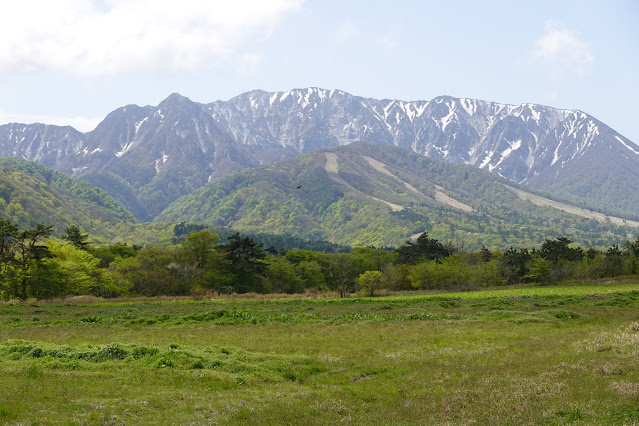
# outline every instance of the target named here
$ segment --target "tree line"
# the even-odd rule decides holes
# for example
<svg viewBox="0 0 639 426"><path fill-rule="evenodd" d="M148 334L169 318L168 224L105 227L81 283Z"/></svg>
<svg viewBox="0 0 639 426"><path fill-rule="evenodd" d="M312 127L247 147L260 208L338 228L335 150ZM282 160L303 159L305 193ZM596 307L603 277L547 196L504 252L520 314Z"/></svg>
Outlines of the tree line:
<svg viewBox="0 0 639 426"><path fill-rule="evenodd" d="M473 252L461 250L450 243L443 243L425 233L416 239L391 250L363 247L356 248L347 253L331 253L301 249L283 250L269 250L249 237L234 233L222 241L218 235L205 228L195 227L178 243L168 247L140 247L120 243L95 247L88 243L88 235L75 225L66 228L61 240L52 238L53 227L39 224L32 228L20 230L10 219L0 219L0 299L43 299L79 295L90 295L99 297L222 294L256 292L261 293L294 293L332 291L344 297L354 293L373 296L389 291L438 289L470 289L528 282L549 284L569 280L586 280L639 274L639 239L602 251L574 246L568 238L547 239L539 248L510 248L504 251L483 249Z"/></svg>

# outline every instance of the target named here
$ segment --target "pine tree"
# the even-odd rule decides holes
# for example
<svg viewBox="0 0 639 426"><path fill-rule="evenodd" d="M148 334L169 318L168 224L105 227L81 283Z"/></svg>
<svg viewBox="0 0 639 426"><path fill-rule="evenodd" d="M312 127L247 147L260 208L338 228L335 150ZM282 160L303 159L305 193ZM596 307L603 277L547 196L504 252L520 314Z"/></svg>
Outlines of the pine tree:
<svg viewBox="0 0 639 426"><path fill-rule="evenodd" d="M88 246L87 238L88 240L88 234L83 234L78 226L72 225L65 229L65 232L62 238L70 243L77 248L84 250L86 250Z"/></svg>

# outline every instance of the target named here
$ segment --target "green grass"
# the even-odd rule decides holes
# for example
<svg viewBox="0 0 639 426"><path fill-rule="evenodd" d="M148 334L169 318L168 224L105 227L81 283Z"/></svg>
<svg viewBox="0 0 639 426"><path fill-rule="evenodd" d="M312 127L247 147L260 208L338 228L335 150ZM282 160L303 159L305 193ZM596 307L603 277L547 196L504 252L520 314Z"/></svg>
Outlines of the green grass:
<svg viewBox="0 0 639 426"><path fill-rule="evenodd" d="M639 420L639 289L638 283L544 287L376 298L209 301L183 300L34 303L4 303L0 310L0 423L179 424L187 423L330 424L344 421L360 424L636 424Z"/></svg>

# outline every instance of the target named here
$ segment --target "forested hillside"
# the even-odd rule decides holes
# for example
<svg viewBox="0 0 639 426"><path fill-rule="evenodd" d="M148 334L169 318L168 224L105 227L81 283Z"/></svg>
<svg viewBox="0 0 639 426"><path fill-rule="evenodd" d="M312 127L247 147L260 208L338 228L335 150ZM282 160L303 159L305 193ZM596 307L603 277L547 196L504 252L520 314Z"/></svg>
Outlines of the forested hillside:
<svg viewBox="0 0 639 426"><path fill-rule="evenodd" d="M224 237L240 230L277 249L306 248L335 251L357 246L396 246L425 232L463 248L475 250L483 246L493 249L505 249L511 246L531 246L540 244L544 239L564 235L584 246L601 248L620 243L633 236L635 222L608 218L600 214L573 215L568 205L554 203L555 207L528 201L529 190L492 174L470 166L439 162L399 148L357 143L243 171L211 183L174 203L158 216L156 223L139 224L127 210L104 191L86 182L46 168L36 163L15 159L0 159L0 216L14 220L20 227L32 227L39 223L53 226L53 235L60 235L69 225L76 225L89 232L96 241L144 245L169 244L180 235L174 235L175 223L188 222L211 228Z"/></svg>
<svg viewBox="0 0 639 426"><path fill-rule="evenodd" d="M549 237L564 235L588 247L602 247L624 241L632 235L632 229L566 213L561 209L538 206L517 196L513 188L520 187L505 179L472 166L439 162L400 148L361 143L355 143L347 146L319 151L287 161L240 172L209 184L199 190L176 201L157 217L157 221L188 221L228 227L247 232L265 232L314 239L324 239L341 244L357 246L395 246L424 232L470 249L537 245Z"/></svg>
<svg viewBox="0 0 639 426"><path fill-rule="evenodd" d="M21 227L32 227L39 223L53 226L53 233L59 235L70 225L77 225L97 236L107 236L116 234L119 225L136 222L133 216L107 193L85 181L71 178L66 174L48 169L36 163L10 158L0 158L0 217L11 219Z"/></svg>

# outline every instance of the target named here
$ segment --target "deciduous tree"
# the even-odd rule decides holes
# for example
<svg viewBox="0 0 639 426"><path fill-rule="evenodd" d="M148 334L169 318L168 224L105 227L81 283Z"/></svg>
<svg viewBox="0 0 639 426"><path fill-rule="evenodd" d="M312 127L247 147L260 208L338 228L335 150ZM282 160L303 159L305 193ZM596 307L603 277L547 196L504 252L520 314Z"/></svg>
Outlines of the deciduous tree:
<svg viewBox="0 0 639 426"><path fill-rule="evenodd" d="M383 285L382 273L379 271L367 271L361 274L360 274L357 280L357 283L360 289L368 296L372 297L376 296L376 293L382 289Z"/></svg>

